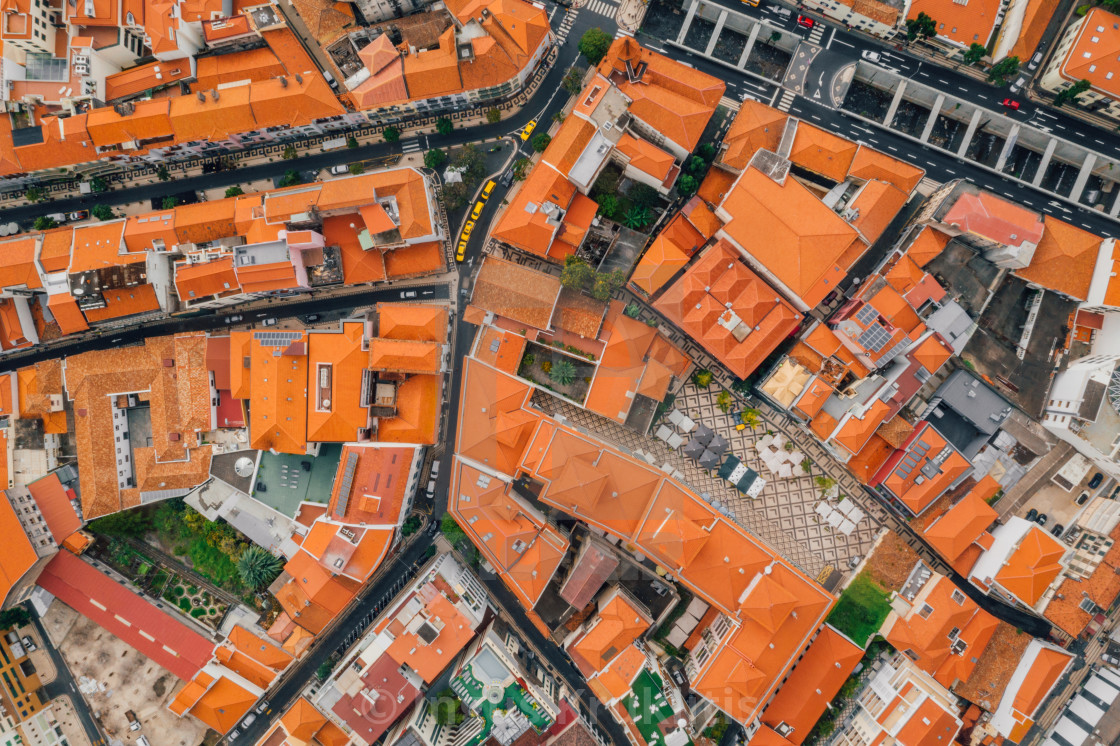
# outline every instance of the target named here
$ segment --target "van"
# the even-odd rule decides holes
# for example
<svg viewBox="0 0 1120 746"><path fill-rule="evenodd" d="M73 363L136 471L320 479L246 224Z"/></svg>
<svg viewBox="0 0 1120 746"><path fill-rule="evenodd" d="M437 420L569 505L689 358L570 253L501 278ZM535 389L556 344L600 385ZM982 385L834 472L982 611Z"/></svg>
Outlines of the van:
<svg viewBox="0 0 1120 746"><path fill-rule="evenodd" d="M328 71L324 70L323 75L325 79L333 90L338 90L338 82L334 78L332 74Z"/></svg>

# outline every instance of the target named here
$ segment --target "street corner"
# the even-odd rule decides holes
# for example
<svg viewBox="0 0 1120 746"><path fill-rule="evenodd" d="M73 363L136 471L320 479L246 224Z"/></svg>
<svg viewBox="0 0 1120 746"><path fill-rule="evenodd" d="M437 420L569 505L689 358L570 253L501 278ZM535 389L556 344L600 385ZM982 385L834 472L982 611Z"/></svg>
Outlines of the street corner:
<svg viewBox="0 0 1120 746"><path fill-rule="evenodd" d="M822 50L822 48L811 43L802 41L796 47L782 83L782 87L790 90L800 95L808 95L806 87L811 75L815 60Z"/></svg>

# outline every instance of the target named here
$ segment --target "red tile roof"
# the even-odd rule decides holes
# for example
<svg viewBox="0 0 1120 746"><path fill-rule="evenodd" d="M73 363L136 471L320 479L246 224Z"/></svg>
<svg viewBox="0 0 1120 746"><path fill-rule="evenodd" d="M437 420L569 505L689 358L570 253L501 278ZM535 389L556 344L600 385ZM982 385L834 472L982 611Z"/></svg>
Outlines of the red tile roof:
<svg viewBox="0 0 1120 746"><path fill-rule="evenodd" d="M66 551L61 551L45 567L37 582L42 587L63 602L89 618L184 681L191 680L210 659L214 646L212 642L82 560Z"/></svg>

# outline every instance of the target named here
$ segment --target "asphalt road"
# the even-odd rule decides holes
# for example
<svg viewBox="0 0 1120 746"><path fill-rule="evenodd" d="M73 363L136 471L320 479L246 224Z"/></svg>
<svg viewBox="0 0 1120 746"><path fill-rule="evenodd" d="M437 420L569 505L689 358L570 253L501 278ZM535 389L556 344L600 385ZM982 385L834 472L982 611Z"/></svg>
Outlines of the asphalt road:
<svg viewBox="0 0 1120 746"><path fill-rule="evenodd" d="M312 314L324 315L332 312L345 311L377 303L405 300L405 293L416 293L415 300L444 300L448 298L448 284L441 284L382 287L362 292L331 296L303 295L290 301L277 299L266 309L245 310L238 307L223 309L220 314L208 312L203 315L173 317L113 330L97 330L65 338L55 343L37 345L26 352L11 353L0 358L0 372L10 371L44 360L73 355L89 351L142 343L145 338L185 332L243 328L247 324L256 324L268 318L284 319ZM231 315L244 317L232 324L226 322Z"/></svg>
<svg viewBox="0 0 1120 746"><path fill-rule="evenodd" d="M36 613L32 610L31 615L44 649L50 656L57 672L54 681L42 687L44 699L51 700L64 695L69 698L92 746L98 746L106 742L89 709L86 701L78 690L71 671L57 648L53 645Z"/></svg>

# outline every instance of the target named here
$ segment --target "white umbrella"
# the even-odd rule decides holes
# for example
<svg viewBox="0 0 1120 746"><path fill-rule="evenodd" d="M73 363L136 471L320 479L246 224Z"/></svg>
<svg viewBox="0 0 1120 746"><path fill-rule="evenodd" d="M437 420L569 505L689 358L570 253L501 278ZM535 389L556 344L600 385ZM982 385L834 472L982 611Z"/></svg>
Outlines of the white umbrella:
<svg viewBox="0 0 1120 746"><path fill-rule="evenodd" d="M854 530L856 526L852 521L848 520L843 520L839 527L840 532L847 536L851 534Z"/></svg>
<svg viewBox="0 0 1120 746"><path fill-rule="evenodd" d="M655 434L657 438L667 442L670 436L674 434L672 430L666 425L660 425Z"/></svg>
<svg viewBox="0 0 1120 746"><path fill-rule="evenodd" d="M782 463L779 467L777 472L779 477L786 478L792 477L793 473L791 465L787 463Z"/></svg>
<svg viewBox="0 0 1120 746"><path fill-rule="evenodd" d="M832 510L827 517L827 521L829 525L833 527L837 527L845 520L841 514L838 511Z"/></svg>
<svg viewBox="0 0 1120 746"><path fill-rule="evenodd" d="M827 518L827 517L831 511L831 507L827 503L822 501L817 503L815 510L815 512L823 518Z"/></svg>
<svg viewBox="0 0 1120 746"><path fill-rule="evenodd" d="M850 520L857 524L866 517L864 512L859 508L855 506L849 515Z"/></svg>

